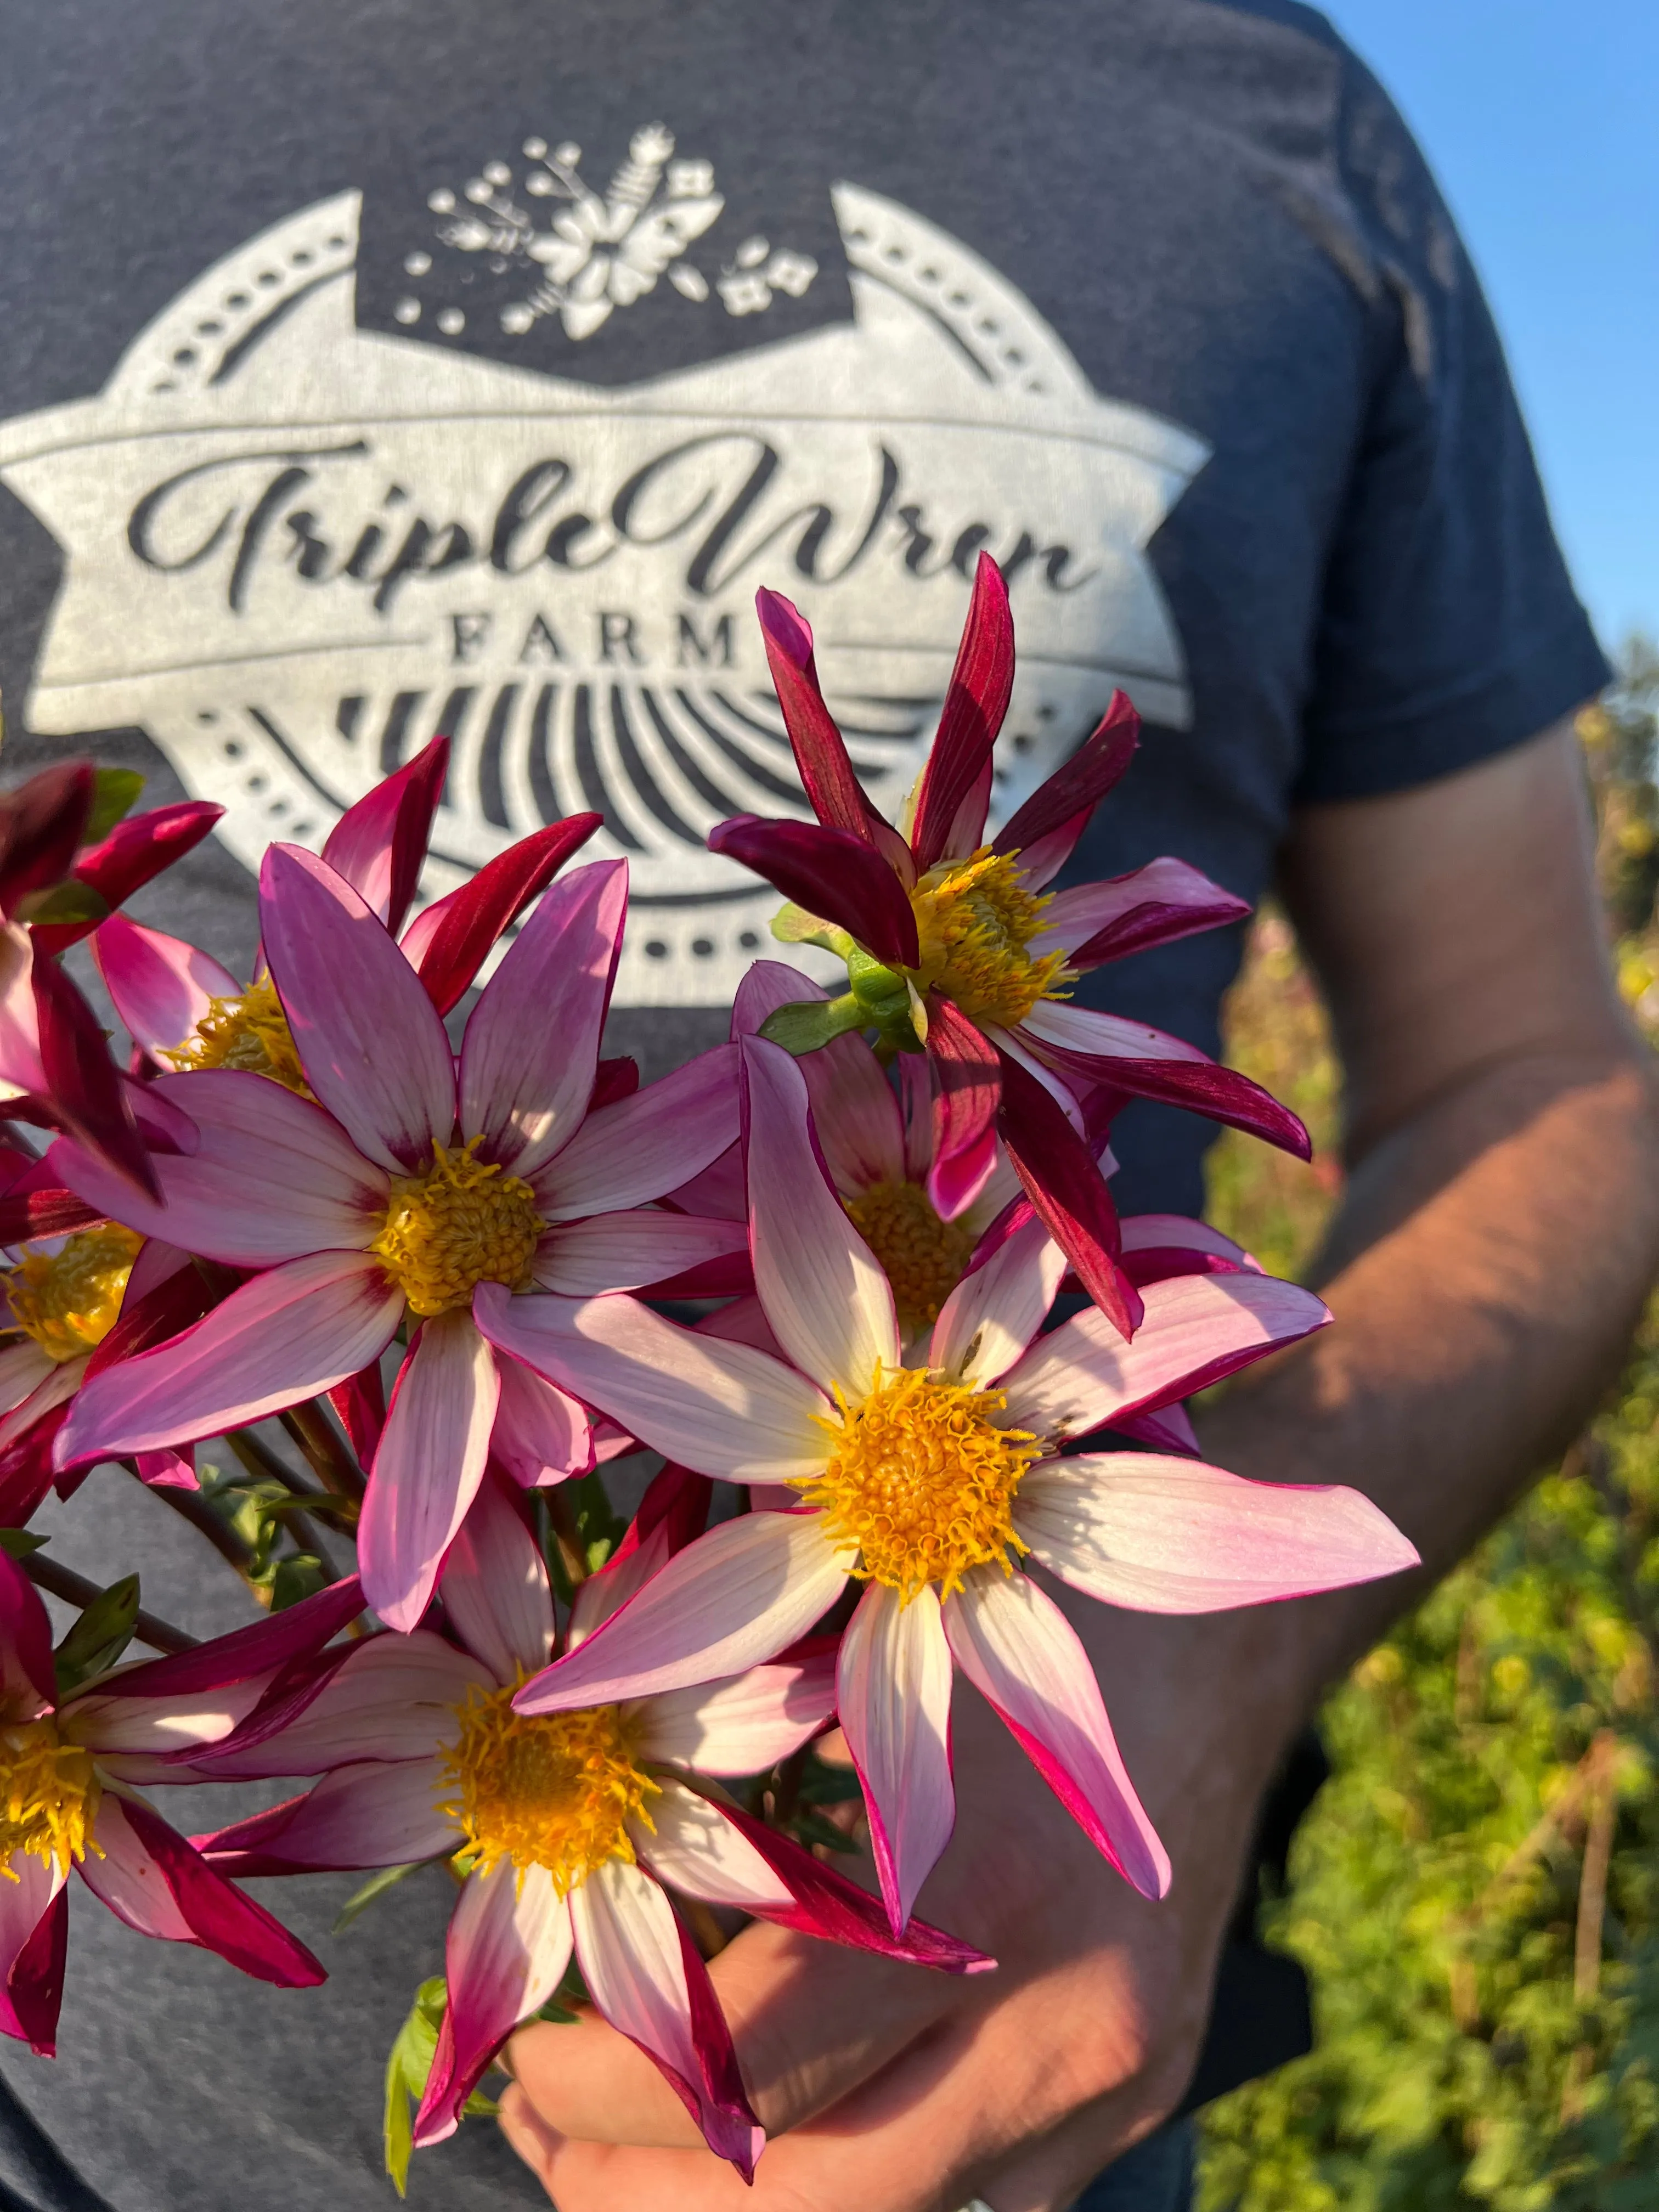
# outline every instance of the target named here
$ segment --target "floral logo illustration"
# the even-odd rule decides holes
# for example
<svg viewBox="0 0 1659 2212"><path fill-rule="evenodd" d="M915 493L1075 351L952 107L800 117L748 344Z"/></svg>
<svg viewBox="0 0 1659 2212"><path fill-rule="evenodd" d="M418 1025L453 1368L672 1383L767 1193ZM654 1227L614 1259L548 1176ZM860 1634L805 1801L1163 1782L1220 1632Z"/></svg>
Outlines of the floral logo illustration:
<svg viewBox="0 0 1659 2212"><path fill-rule="evenodd" d="M625 161L600 195L580 175L581 147L532 137L520 149L528 165L520 183L507 161L491 160L459 192L443 185L428 195L439 245L452 252L479 257L493 276L520 275L523 285L498 311L500 326L508 336L522 336L545 317L556 316L568 337L591 337L614 313L653 291L663 276L689 303L704 304L717 292L728 313L738 318L765 311L777 293L799 298L818 274L815 259L754 235L742 241L712 280L686 251L715 225L726 205L708 161L675 159L675 137L659 123L635 133ZM406 326L422 320L424 303L413 292L398 301L393 313ZM433 270L434 256L422 247L404 256L405 273L416 280ZM447 305L434 319L447 337L465 328L465 310ZM516 191L527 202L555 204L546 209L521 204Z"/></svg>

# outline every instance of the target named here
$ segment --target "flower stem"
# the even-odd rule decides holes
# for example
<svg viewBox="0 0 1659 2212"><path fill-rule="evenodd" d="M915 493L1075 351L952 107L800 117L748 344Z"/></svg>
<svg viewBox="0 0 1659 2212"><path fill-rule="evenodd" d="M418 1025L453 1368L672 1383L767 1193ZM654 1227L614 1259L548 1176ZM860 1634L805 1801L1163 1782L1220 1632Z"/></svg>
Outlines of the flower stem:
<svg viewBox="0 0 1659 2212"><path fill-rule="evenodd" d="M99 1585L65 1566L36 1553L21 1561L25 1573L40 1589L82 1610L101 1593ZM195 1649L200 1640L141 1607L137 1613L134 1636L156 1651L173 1656Z"/></svg>
<svg viewBox="0 0 1659 2212"><path fill-rule="evenodd" d="M281 1416L283 1424L319 1478L329 1490L360 1503L366 1493L366 1478L353 1453L318 1400L297 1406Z"/></svg>

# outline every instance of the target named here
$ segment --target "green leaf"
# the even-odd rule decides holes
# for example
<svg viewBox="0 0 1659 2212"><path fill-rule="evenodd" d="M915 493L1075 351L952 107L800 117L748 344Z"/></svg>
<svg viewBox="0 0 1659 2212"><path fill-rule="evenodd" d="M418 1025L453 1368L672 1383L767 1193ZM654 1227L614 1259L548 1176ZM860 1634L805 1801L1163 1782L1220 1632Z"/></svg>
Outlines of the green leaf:
<svg viewBox="0 0 1659 2212"><path fill-rule="evenodd" d="M447 1997L446 1980L440 1975L421 1984L410 2012L392 2044L386 2070L383 2132L385 2167L401 2198L405 2196L409 2166L412 2152L412 2114L424 2094L433 2063Z"/></svg>
<svg viewBox="0 0 1659 2212"><path fill-rule="evenodd" d="M108 918L111 910L106 900L94 888L70 876L35 897L24 899L20 908L20 917L31 924L57 925L85 922L98 923Z"/></svg>
<svg viewBox="0 0 1659 2212"><path fill-rule="evenodd" d="M803 1808L797 1812L791 1825L798 1839L807 1845L818 1844L842 1853L855 1854L860 1847L852 1838L809 1809Z"/></svg>
<svg viewBox="0 0 1659 2212"><path fill-rule="evenodd" d="M332 1578L322 1559L311 1553L297 1553L272 1562L268 1576L261 1577L270 1589L270 1611L276 1613L295 1604L328 1586Z"/></svg>
<svg viewBox="0 0 1659 2212"><path fill-rule="evenodd" d="M428 1862L416 1862L377 1870L349 1899L333 1923L331 1933L337 1937L346 1932L362 1913L380 1896Z"/></svg>
<svg viewBox="0 0 1659 2212"><path fill-rule="evenodd" d="M139 1601L139 1577L131 1573L106 1588L87 1607L58 1646L54 1656L59 1695L64 1695L110 1668L122 1655L135 1632Z"/></svg>
<svg viewBox="0 0 1659 2212"><path fill-rule="evenodd" d="M26 1559L42 1547L49 1540L46 1537L26 1529L0 1528L0 1550L11 1558L21 1559Z"/></svg>
<svg viewBox="0 0 1659 2212"><path fill-rule="evenodd" d="M100 842L128 813L142 793L145 780L141 773L130 769L100 768L96 771L94 799L82 840L87 846Z"/></svg>
<svg viewBox="0 0 1659 2212"><path fill-rule="evenodd" d="M818 1049L838 1036L864 1027L872 1017L850 992L830 1001L813 1000L791 1003L775 1008L762 1024L759 1034L799 1058Z"/></svg>
<svg viewBox="0 0 1659 2212"><path fill-rule="evenodd" d="M786 902L774 917L769 926L771 935L781 943L812 945L844 959L854 948L854 941L847 932L811 914L793 902Z"/></svg>

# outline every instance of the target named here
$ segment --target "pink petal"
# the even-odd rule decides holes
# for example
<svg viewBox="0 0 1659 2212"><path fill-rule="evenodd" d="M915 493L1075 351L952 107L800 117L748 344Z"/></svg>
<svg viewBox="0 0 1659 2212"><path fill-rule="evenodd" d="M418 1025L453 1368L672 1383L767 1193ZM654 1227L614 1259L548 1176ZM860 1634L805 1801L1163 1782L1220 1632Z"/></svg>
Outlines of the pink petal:
<svg viewBox="0 0 1659 2212"><path fill-rule="evenodd" d="M194 848L223 815L223 808L208 802L184 801L133 816L116 823L106 838L80 855L72 871L73 878L97 892L111 910L119 906L126 898ZM44 952L55 956L88 933L94 924L85 921L37 926L34 934Z"/></svg>
<svg viewBox="0 0 1659 2212"><path fill-rule="evenodd" d="M1139 742L1139 720L1126 695L1116 690L1096 730L1018 810L993 842L998 854L1018 854L1069 826L1081 811L1091 811L1118 781L1129 766Z"/></svg>
<svg viewBox="0 0 1659 2212"><path fill-rule="evenodd" d="M769 667L802 784L819 822L848 832L881 850L912 881L914 878L907 846L872 805L858 780L840 732L823 701L814 660L811 628L794 606L780 594L763 587L757 594L757 605Z"/></svg>
<svg viewBox="0 0 1659 2212"><path fill-rule="evenodd" d="M200 1486L193 1464L194 1445L186 1445L181 1453L167 1448L136 1455L136 1466L139 1479L150 1487L199 1490Z"/></svg>
<svg viewBox="0 0 1659 2212"><path fill-rule="evenodd" d="M566 1648L572 1651L642 1588L671 1558L706 1530L714 1486L708 1479L669 1463L652 1480L619 1546L601 1569L588 1576L574 1594L567 1629ZM791 1506L798 1503L794 1492L786 1493Z"/></svg>
<svg viewBox="0 0 1659 2212"><path fill-rule="evenodd" d="M446 1559L440 1587L451 1627L502 1684L547 1666L555 1647L554 1607L547 1563L520 1509L498 1476L485 1479Z"/></svg>
<svg viewBox="0 0 1659 2212"><path fill-rule="evenodd" d="M266 1911L241 1893L141 1799L106 1787L94 1827L97 1850L89 1850L77 1869L88 1887L124 1921L142 1934L196 1943L213 1951L251 1977L284 1988L314 1986L326 1978L325 1969L308 1950Z"/></svg>
<svg viewBox="0 0 1659 2212"><path fill-rule="evenodd" d="M1190 1459L1126 1452L1050 1460L1029 1471L1015 1506L1015 1524L1036 1556L1062 1578L1103 1601L1156 1613L1205 1613L1344 1588L1405 1571L1419 1564L1419 1553L1379 1509L1357 1491L1340 1486L1282 1486L1251 1481Z"/></svg>
<svg viewBox="0 0 1659 2212"><path fill-rule="evenodd" d="M1093 811L1092 803L1069 817L1057 828L1030 841L1018 852L1018 872L1026 887L1035 894L1048 886L1066 865L1090 823Z"/></svg>
<svg viewBox="0 0 1659 2212"><path fill-rule="evenodd" d="M1189 1417L1182 1404L1175 1403L1158 1408L1126 1414L1109 1424L1113 1433L1145 1445L1154 1451L1200 1458L1203 1455Z"/></svg>
<svg viewBox="0 0 1659 2212"><path fill-rule="evenodd" d="M18 1854L6 1863L6 1875L0 1882L0 2032L27 2042L36 2055L54 2057L67 1953L68 1900L63 1875L38 1858Z"/></svg>
<svg viewBox="0 0 1659 2212"><path fill-rule="evenodd" d="M52 1710L57 1702L52 1637L49 1619L38 1592L19 1564L8 1554L0 1553L0 1699L4 1700L0 1711L5 1722L32 1720Z"/></svg>
<svg viewBox="0 0 1659 2212"><path fill-rule="evenodd" d="M729 2159L748 2179L765 2139L747 2104L726 2026L697 1953L685 1940L665 1894L646 1874L620 1859L611 1859L572 1892L569 1902L577 1957L586 1987L600 2014L653 2060L679 2095L717 2155Z"/></svg>
<svg viewBox="0 0 1659 2212"><path fill-rule="evenodd" d="M534 1262L535 1280L543 1290L574 1299L630 1290L668 1280L709 1261L748 1251L746 1226L739 1222L700 1219L680 1212L641 1208L562 1224L550 1231L539 1243Z"/></svg>
<svg viewBox="0 0 1659 2212"><path fill-rule="evenodd" d="M1249 916L1250 906L1183 862L1165 856L1127 875L1058 892L1045 914L1042 937L1034 949L1038 954L1059 948L1067 954L1069 965L1080 971Z"/></svg>
<svg viewBox="0 0 1659 2212"><path fill-rule="evenodd" d="M685 1688L652 1698L639 1720L641 1756L711 1776L745 1776L763 1772L793 1753L830 1720L836 1708L836 1671L833 1650L811 1659L757 1667L732 1680Z"/></svg>
<svg viewBox="0 0 1659 2212"><path fill-rule="evenodd" d="M295 1660L316 1653L361 1613L363 1601L356 1576L344 1578L286 1608L182 1653L122 1668L98 1680L100 1698L190 1698L260 1676L270 1676Z"/></svg>
<svg viewBox="0 0 1659 2212"><path fill-rule="evenodd" d="M550 1297L513 1296L499 1285L480 1284L474 1294L474 1317L489 1340L591 1405L601 1407L641 1441L699 1472L742 1482L811 1476L823 1465L826 1442L816 1419L829 1411L828 1401L805 1377L746 1345L725 1343L669 1323L632 1298L615 1297L574 1301Z"/></svg>
<svg viewBox="0 0 1659 2212"><path fill-rule="evenodd" d="M182 1752L193 1755L229 1736L240 1721L258 1704L265 1684L258 1677L188 1698L100 1695L98 1690L75 1696L63 1706L60 1717L65 1736L98 1753L100 1763L118 1774L128 1775L126 1759L139 1759L149 1765Z"/></svg>
<svg viewBox="0 0 1659 2212"><path fill-rule="evenodd" d="M107 1218L97 1209L84 1203L58 1182L56 1172L46 1159L34 1162L0 1194L0 1245L19 1244L42 1238L70 1234Z"/></svg>
<svg viewBox="0 0 1659 2212"><path fill-rule="evenodd" d="M896 1096L873 1052L860 1035L848 1033L803 1058L799 1065L807 1086L816 1134L835 1185L843 1196L853 1196L872 1184L906 1179L902 1133ZM781 1005L824 1000L828 994L799 971L775 961L756 961L740 985L733 1005L732 1036L756 1035L769 1015Z"/></svg>
<svg viewBox="0 0 1659 2212"><path fill-rule="evenodd" d="M47 1082L40 1058L40 1027L33 987L33 945L30 933L21 925L0 921L0 1080L25 1092L43 1093Z"/></svg>
<svg viewBox="0 0 1659 2212"><path fill-rule="evenodd" d="M362 1869L417 1863L456 1851L464 1838L458 1823L439 1809L454 1787L444 1761L435 1757L344 1766L325 1775L311 1791L196 1841L209 1862L240 1878L325 1869Z"/></svg>
<svg viewBox="0 0 1659 2212"><path fill-rule="evenodd" d="M1115 1261L1120 1239L1115 1206L1092 1152L1047 1091L1019 1063L1005 1054L998 1132L1033 1207L1072 1263L1085 1289L1115 1328L1127 1339L1140 1325L1141 1300Z"/></svg>
<svg viewBox="0 0 1659 2212"><path fill-rule="evenodd" d="M920 957L914 910L890 861L854 833L815 823L769 820L741 814L717 825L708 836L708 848L753 870L805 911L845 930L877 958L905 968L915 968Z"/></svg>
<svg viewBox="0 0 1659 2212"><path fill-rule="evenodd" d="M593 1088L599 1048L620 945L628 896L628 864L620 860L581 866L547 891L507 951L469 1018L460 1058L460 1118L465 1134L483 1136L483 1154L522 1176L531 1176L567 1144L580 1127Z"/></svg>
<svg viewBox="0 0 1659 2212"><path fill-rule="evenodd" d="M445 1016L465 994L497 940L550 881L560 866L603 824L600 815L590 812L568 817L524 838L484 865L455 891L426 908L403 933L401 945L438 1012Z"/></svg>
<svg viewBox="0 0 1659 2212"><path fill-rule="evenodd" d="M272 844L261 870L261 927L264 948L311 1089L368 1157L396 1174L429 1164L432 1145L449 1143L455 1119L455 1086L450 1048L440 1018L398 945L356 892L319 860L295 845Z"/></svg>
<svg viewBox="0 0 1659 2212"><path fill-rule="evenodd" d="M92 951L118 1015L136 1042L150 1054L181 1044L209 1012L211 998L238 996L243 988L236 978L204 952L185 941L140 926L118 915L102 923L92 936Z"/></svg>
<svg viewBox="0 0 1659 2212"><path fill-rule="evenodd" d="M1019 1358L1036 1336L1056 1296L1066 1266L1066 1257L1041 1220L1030 1216L964 1276L947 1298L934 1325L928 1356L929 1365L981 1385L994 1383Z"/></svg>
<svg viewBox="0 0 1659 2212"><path fill-rule="evenodd" d="M1262 1138L1305 1160L1311 1157L1311 1144L1302 1121L1261 1086L1236 1071L1222 1066L1185 1042L1138 1023L1051 1000L1035 1006L1018 1032L1028 1046L1066 1075L1108 1084L1127 1092L1177 1105Z"/></svg>
<svg viewBox="0 0 1659 2212"><path fill-rule="evenodd" d="M299 1259L257 1277L171 1342L94 1376L83 1385L57 1445L56 1464L66 1470L80 1462L196 1441L258 1420L332 1387L384 1351L401 1318L404 1301L375 1262L356 1254L329 1251Z"/></svg>
<svg viewBox="0 0 1659 2212"><path fill-rule="evenodd" d="M82 841L95 793L95 771L88 762L64 763L39 771L0 799L0 908L9 920L26 895L58 883L68 872Z"/></svg>
<svg viewBox="0 0 1659 2212"><path fill-rule="evenodd" d="M897 1366L901 1354L892 1292L884 1273L834 1190L813 1139L806 1084L798 1063L779 1047L750 1037L742 1041L750 1209L750 1237L757 1294L776 1336L793 1362L823 1386L861 1399L883 1369Z"/></svg>
<svg viewBox="0 0 1659 2212"><path fill-rule="evenodd" d="M356 891L394 937L399 933L417 886L433 820L445 786L451 741L437 735L406 765L384 779L346 811L331 831L322 848L322 860Z"/></svg>
<svg viewBox="0 0 1659 2212"><path fill-rule="evenodd" d="M1150 1285L1145 1294L1146 1318L1133 1343L1124 1343L1103 1316L1088 1310L1039 1339L1003 1382L1008 1395L1007 1425L1029 1429L1053 1443L1083 1435L1121 1413L1186 1398L1282 1345L1297 1340L1329 1321L1328 1310L1310 1292L1267 1276L1237 1275L1178 1277Z"/></svg>
<svg viewBox="0 0 1659 2212"><path fill-rule="evenodd" d="M157 1187L152 1161L136 1121L133 1096L113 1064L104 1032L76 984L36 942L30 975L40 1047L40 1063L52 1121L85 1149L105 1161L138 1194L156 1195Z"/></svg>
<svg viewBox="0 0 1659 2212"><path fill-rule="evenodd" d="M896 1936L903 1933L916 1894L950 1841L955 1812L950 1751L951 1659L934 1589L926 1585L905 1603L893 1589L868 1583L842 1638L838 1672L838 1706L842 1725L864 1788L873 1852L890 1923Z"/></svg>
<svg viewBox="0 0 1659 2212"><path fill-rule="evenodd" d="M931 994L928 1001L927 1055L934 1081L933 1164L927 1180L928 1194L942 1218L953 1219L977 1194L995 1161L992 1132L1002 1088L996 1047L951 1002Z"/></svg>
<svg viewBox="0 0 1659 2212"><path fill-rule="evenodd" d="M1156 1251L1186 1251L1196 1258L1211 1257L1220 1259L1234 1268L1260 1273L1263 1270L1247 1250L1206 1223L1180 1215L1148 1214L1125 1218L1121 1224L1124 1255Z"/></svg>
<svg viewBox="0 0 1659 2212"><path fill-rule="evenodd" d="M794 1901L787 1885L727 1817L724 1809L669 1778L650 1806L651 1828L639 1822L633 1838L641 1864L652 1877L689 1897L748 1911L786 1911Z"/></svg>
<svg viewBox="0 0 1659 2212"><path fill-rule="evenodd" d="M1007 1577L991 1569L976 1569L945 1604L945 1628L956 1663L1002 1717L1060 1799L1109 1861L1146 1897L1162 1898L1170 1887L1170 1861L1139 1799L1119 1754L1089 1657L1058 1607L1023 1572Z"/></svg>
<svg viewBox="0 0 1659 2212"><path fill-rule="evenodd" d="M0 1349L0 1407L3 1407L8 1415L26 1407L33 1395L57 1370L57 1364L33 1340L24 1339ZM0 1438L4 1437L4 1425L0 1424Z"/></svg>
<svg viewBox="0 0 1659 2212"><path fill-rule="evenodd" d="M718 1808L726 1826L736 1832L790 1893L787 1905L764 1903L759 1878L750 1871L751 1899L747 1909L767 1919L818 1938L945 1972L973 1973L994 1969L997 1961L913 1915L899 1937L891 1933L884 1908L874 1898L785 1836L732 1805ZM720 1854L720 1869L729 1879L741 1880L744 1863L728 1850ZM708 1894L688 1881L688 1894Z"/></svg>
<svg viewBox="0 0 1659 2212"><path fill-rule="evenodd" d="M673 1556L636 1594L575 1647L525 1686L514 1703L520 1712L545 1712L641 1698L721 1680L773 1657L810 1630L840 1595L851 1561L828 1544L816 1513L749 1514L719 1525Z"/></svg>
<svg viewBox="0 0 1659 2212"><path fill-rule="evenodd" d="M662 1196L718 1158L735 1142L739 1133L737 1052L729 1045L700 1054L665 1078L616 1103L592 1111L554 1160L534 1180L544 1218L556 1222L640 1205Z"/></svg>
<svg viewBox="0 0 1659 2212"><path fill-rule="evenodd" d="M163 1098L186 1097L200 1133L198 1148L191 1157L154 1155L161 1203L141 1198L101 1160L64 1139L48 1155L65 1182L88 1203L144 1234L234 1267L259 1267L325 1250L362 1250L373 1240L389 1197L386 1176L361 1154L336 1121L315 1105L266 1078L225 1069L164 1079L151 1087Z"/></svg>
<svg viewBox="0 0 1659 2212"><path fill-rule="evenodd" d="M782 1364L785 1356L758 1298L752 1294L737 1298L693 1324L696 1333L733 1343L744 1344L768 1353Z"/></svg>
<svg viewBox="0 0 1659 2212"><path fill-rule="evenodd" d="M462 2107L507 2036L550 1998L563 1975L572 1948L571 1912L544 1868L527 1868L521 1875L509 1861L501 1861L487 1874L474 1874L466 1880L450 1924L445 1954L448 2002L436 2057L414 2124L414 2142L422 2147L446 2138L457 2126Z"/></svg>
<svg viewBox="0 0 1659 2212"><path fill-rule="evenodd" d="M431 1760L436 1747L455 1740L459 1712L473 1687L491 1691L500 1680L489 1665L425 1630L417 1630L407 1636L376 1633L351 1646L288 1725L261 1735L260 1713L195 1766L201 1775L216 1779L300 1777L373 1761L385 1764Z"/></svg>
<svg viewBox="0 0 1659 2212"><path fill-rule="evenodd" d="M957 854L951 835L969 831L967 853L977 847L985 817L981 808L977 825L957 820L966 798L978 788L991 762L992 749L1007 710L1014 672L1014 636L1006 586L996 563L984 552L980 553L970 606L937 732L919 783L911 842L918 870L924 872L948 854Z"/></svg>
<svg viewBox="0 0 1659 2212"><path fill-rule="evenodd" d="M499 1349L496 1362L500 1393L490 1444L491 1455L516 1483L527 1489L550 1486L567 1478L591 1472L595 1460L593 1432L587 1412L580 1401Z"/></svg>
<svg viewBox="0 0 1659 2212"><path fill-rule="evenodd" d="M436 1316L423 1323L397 1380L384 1432L371 1469L358 1529L360 1571L366 1601L392 1628L407 1631L416 1627L430 1598L444 1556L482 1481L500 1392L494 1355L464 1310Z"/></svg>

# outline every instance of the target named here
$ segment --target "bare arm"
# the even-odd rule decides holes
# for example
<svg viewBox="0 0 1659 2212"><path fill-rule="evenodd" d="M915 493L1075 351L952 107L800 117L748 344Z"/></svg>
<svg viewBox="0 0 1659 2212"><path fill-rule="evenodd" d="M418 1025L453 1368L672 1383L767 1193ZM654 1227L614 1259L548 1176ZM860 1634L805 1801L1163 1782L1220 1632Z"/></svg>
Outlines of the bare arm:
<svg viewBox="0 0 1659 2212"><path fill-rule="evenodd" d="M750 2191L701 2148L661 2080L602 2022L521 2033L502 2124L565 2212L948 2212L977 2195L1000 2212L1052 2212L1177 2102L1195 2061L1218 1947L1262 1789L1321 1686L1462 1552L1582 1419L1618 1359L1659 1256L1659 1127L1650 1062L1627 1030L1606 978L1575 747L1558 732L1462 775L1396 798L1312 811L1297 823L1285 869L1291 907L1331 998L1349 1079L1352 1179L1321 1269L1337 1326L1231 1389L1202 1425L1212 1456L1261 1480L1352 1483L1375 1496L1420 1547L1425 1575L1340 1596L1200 1619L1166 1619L1112 1610L1055 1589L1091 1651L1130 1770L1171 1854L1176 1883L1163 1905L1145 1902L1106 1868L975 1697L955 1703L957 1827L919 1910L999 1956L998 1973L957 1984L751 1927L713 1966L758 2114L776 2132Z"/></svg>
<svg viewBox="0 0 1659 2212"><path fill-rule="evenodd" d="M1589 862L1589 831L1576 740L1564 729L1462 775L1394 799L1311 810L1300 819L1285 862L1285 896L1331 1003L1347 1084L1349 1186L1316 1272L1337 1323L1299 1351L1245 1377L1205 1422L1205 1449L1237 1471L1280 1480L1344 1480L1367 1490L1424 1553L1425 1583L1453 1564L1586 1416L1620 1358L1659 1262L1659 1123L1652 1058L1631 1030L1609 981ZM1261 1629L1304 1698L1375 1637L1414 1590L1392 1583L1261 1617Z"/></svg>

